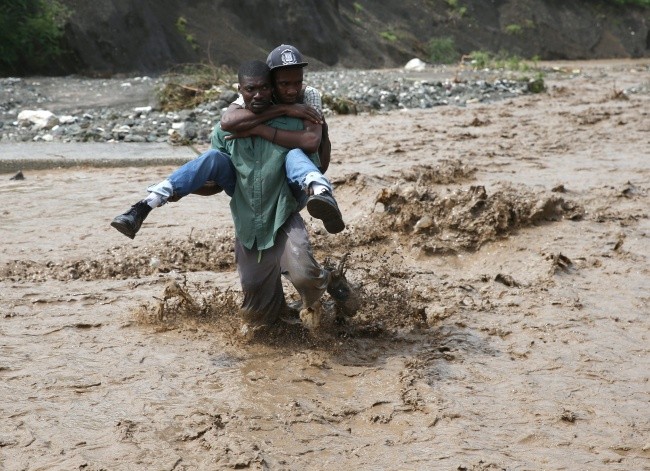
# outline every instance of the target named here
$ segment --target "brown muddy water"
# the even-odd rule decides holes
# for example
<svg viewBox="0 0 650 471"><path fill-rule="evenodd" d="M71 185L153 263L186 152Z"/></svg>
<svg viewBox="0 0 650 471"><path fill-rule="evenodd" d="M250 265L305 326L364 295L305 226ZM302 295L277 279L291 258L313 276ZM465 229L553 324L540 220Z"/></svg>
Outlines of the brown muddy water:
<svg viewBox="0 0 650 471"><path fill-rule="evenodd" d="M0 180L0 470L177 470L248 469L294 470L347 469L382 470L650 470L650 197L650 70L646 62L571 64L581 72L553 75L546 93L487 105L329 118L335 156L329 172L348 227L339 235L329 235L305 213L318 260L337 260L349 252L348 278L357 285L364 304L356 317L313 334L296 325L281 325L249 341L240 336L237 315L239 286L234 264L231 221L226 196L190 197L152 212L133 242L110 228L109 221L142 196L145 186L167 176L172 167L25 171L26 181ZM187 298L166 290L173 281ZM633 87L639 91L625 95L617 92ZM288 285L287 297L297 297Z"/></svg>

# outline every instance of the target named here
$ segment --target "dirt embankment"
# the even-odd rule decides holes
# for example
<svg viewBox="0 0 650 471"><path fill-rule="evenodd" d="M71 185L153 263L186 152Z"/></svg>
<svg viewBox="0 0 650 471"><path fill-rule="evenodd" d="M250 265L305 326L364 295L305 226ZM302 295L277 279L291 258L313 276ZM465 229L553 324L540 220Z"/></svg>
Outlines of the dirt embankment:
<svg viewBox="0 0 650 471"><path fill-rule="evenodd" d="M502 51L525 58L560 59L584 59L646 57L650 54L650 8L613 6L611 2L558 2L549 0L505 1L464 0L457 2L410 0L398 2L390 0L357 1L307 0L299 2L248 0L138 2L127 0L103 1L101 5L77 0L62 0L74 12L67 25L65 39L73 53L52 65L52 71L104 75L119 73L152 74L167 70L174 65L204 61L236 67L243 59L263 59L271 49L282 43L295 43L308 58L312 67L338 67L364 69L399 67L414 57L429 60L427 45L432 38L452 38L455 47L460 54L483 50L495 53Z"/></svg>

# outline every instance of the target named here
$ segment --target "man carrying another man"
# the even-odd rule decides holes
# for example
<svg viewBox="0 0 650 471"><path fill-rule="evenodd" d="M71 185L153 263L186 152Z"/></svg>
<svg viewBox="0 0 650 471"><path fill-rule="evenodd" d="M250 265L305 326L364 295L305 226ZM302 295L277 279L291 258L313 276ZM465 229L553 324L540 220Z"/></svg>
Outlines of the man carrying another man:
<svg viewBox="0 0 650 471"><path fill-rule="evenodd" d="M272 136L285 131L298 131L304 128L300 119L280 115L263 124L270 129L258 129L249 137L239 137L234 139L217 124L213 137L213 145L221 151L229 154L235 171L236 182L230 205L236 233L235 256L244 297L241 313L244 322L251 326L269 325L274 323L287 308L281 281L282 273L288 278L301 296L302 304L301 318L313 320L313 327L317 325L321 308L320 299L328 286L330 272L319 265L314 258L304 223L298 212L299 206L288 185L285 173L285 161L287 149L273 143ZM239 90L242 95L246 110L256 114L262 113L271 105L272 91L268 66L259 60L242 64L239 73ZM269 131L268 139L258 135Z"/></svg>
<svg viewBox="0 0 650 471"><path fill-rule="evenodd" d="M275 48L267 57L267 64L271 70L274 89L274 102L280 104L269 108L264 112L256 114L244 108L241 95L228 109L221 121L222 129L234 133L248 135L269 119L284 115L305 119L305 131L312 139L308 148L297 145L301 142L291 139L297 132L278 133L273 135L274 141L292 150L287 155L285 170L291 187L301 208L306 205L308 211L313 217L323 220L326 230L331 233L338 233L345 227L338 207L333 197L333 189L328 179L323 175L329 166L331 147L328 134L328 128L322 116L322 103L320 93L315 88L303 85L304 69L308 64L304 62L301 53L293 46L284 44ZM318 163L306 156L306 152L318 152ZM312 115L315 110L317 115Z"/></svg>
<svg viewBox="0 0 650 471"><path fill-rule="evenodd" d="M241 98L229 107L222 120L223 129L235 133L234 137L260 136L291 150L285 158L285 173L300 207L307 206L308 212L314 217L322 220L329 233L338 233L345 227L337 204L332 195L332 186L319 168L326 169L329 162L329 138L322 139L322 106L319 92L311 87L303 87L303 69L306 65L299 51L292 46L281 45L268 55L267 64L272 68L276 86L276 99L280 104L266 107L263 111L246 109ZM135 204L126 212L113 219L111 225L130 238L134 238L151 209L181 198L191 193L210 194L223 190L231 197L234 191L235 180L231 163L227 155L215 152L213 143L213 148L179 168L163 181L148 188L150 193L145 199ZM263 123L282 115L304 119L304 129L288 131L271 128ZM312 152L321 151L325 162L320 161L318 154L307 157L306 152ZM298 104L304 100L305 104Z"/></svg>
<svg viewBox="0 0 650 471"><path fill-rule="evenodd" d="M358 308L358 300L342 274L342 269L331 271L323 267L314 259L307 231L299 212L300 206L290 188L285 171L285 162L289 149L273 142L277 136L289 132L305 133L302 119L281 115L254 126L243 133L229 134L218 123L213 132L213 159L222 165L223 175L217 181L231 197L230 207L235 227L235 257L243 294L243 300L240 313L246 326L254 330L258 327L273 325L288 309L283 290L281 275L286 276L300 295L302 308L299 314L303 324L310 328L317 328L321 321L322 306L320 300L325 291L329 292L342 315L353 316ZM243 98L244 109L257 116L271 107L273 91L269 67L260 60L243 63L238 72L239 90Z"/></svg>

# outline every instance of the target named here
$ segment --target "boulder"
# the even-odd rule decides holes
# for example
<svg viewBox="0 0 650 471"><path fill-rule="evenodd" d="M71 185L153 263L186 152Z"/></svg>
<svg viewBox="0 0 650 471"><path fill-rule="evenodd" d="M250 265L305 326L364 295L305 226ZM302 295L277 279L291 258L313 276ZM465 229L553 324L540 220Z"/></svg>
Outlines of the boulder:
<svg viewBox="0 0 650 471"><path fill-rule="evenodd" d="M33 130L50 129L59 124L59 119L52 112L45 110L23 110L18 115L17 119L20 126L33 126Z"/></svg>
<svg viewBox="0 0 650 471"><path fill-rule="evenodd" d="M426 66L426 63L421 60L417 58L414 58L407 62L405 66L404 67L405 70L410 71L421 71L425 70Z"/></svg>

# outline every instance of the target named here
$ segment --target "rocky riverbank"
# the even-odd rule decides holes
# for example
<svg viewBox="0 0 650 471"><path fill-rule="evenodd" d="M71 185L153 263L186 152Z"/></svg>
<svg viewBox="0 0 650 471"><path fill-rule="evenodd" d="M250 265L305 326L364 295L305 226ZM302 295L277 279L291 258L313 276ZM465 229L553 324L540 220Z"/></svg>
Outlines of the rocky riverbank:
<svg viewBox="0 0 650 471"><path fill-rule="evenodd" d="M162 111L156 95L168 80L163 77L144 77L97 79L75 77L5 78L0 80L0 142L58 141L63 142L158 142L206 144L211 130L223 111L236 97L234 88L222 87L217 91L215 100L206 102L195 108L171 112ZM397 69L364 71L360 70L335 70L309 73L307 82L322 90L326 113L379 113L402 109L423 109L446 105L461 106L474 103L486 103L540 91L543 86L542 72L514 73L506 71L476 71L459 67L423 67L418 70ZM545 72L569 77L579 74L580 70L561 70L557 68Z"/></svg>

